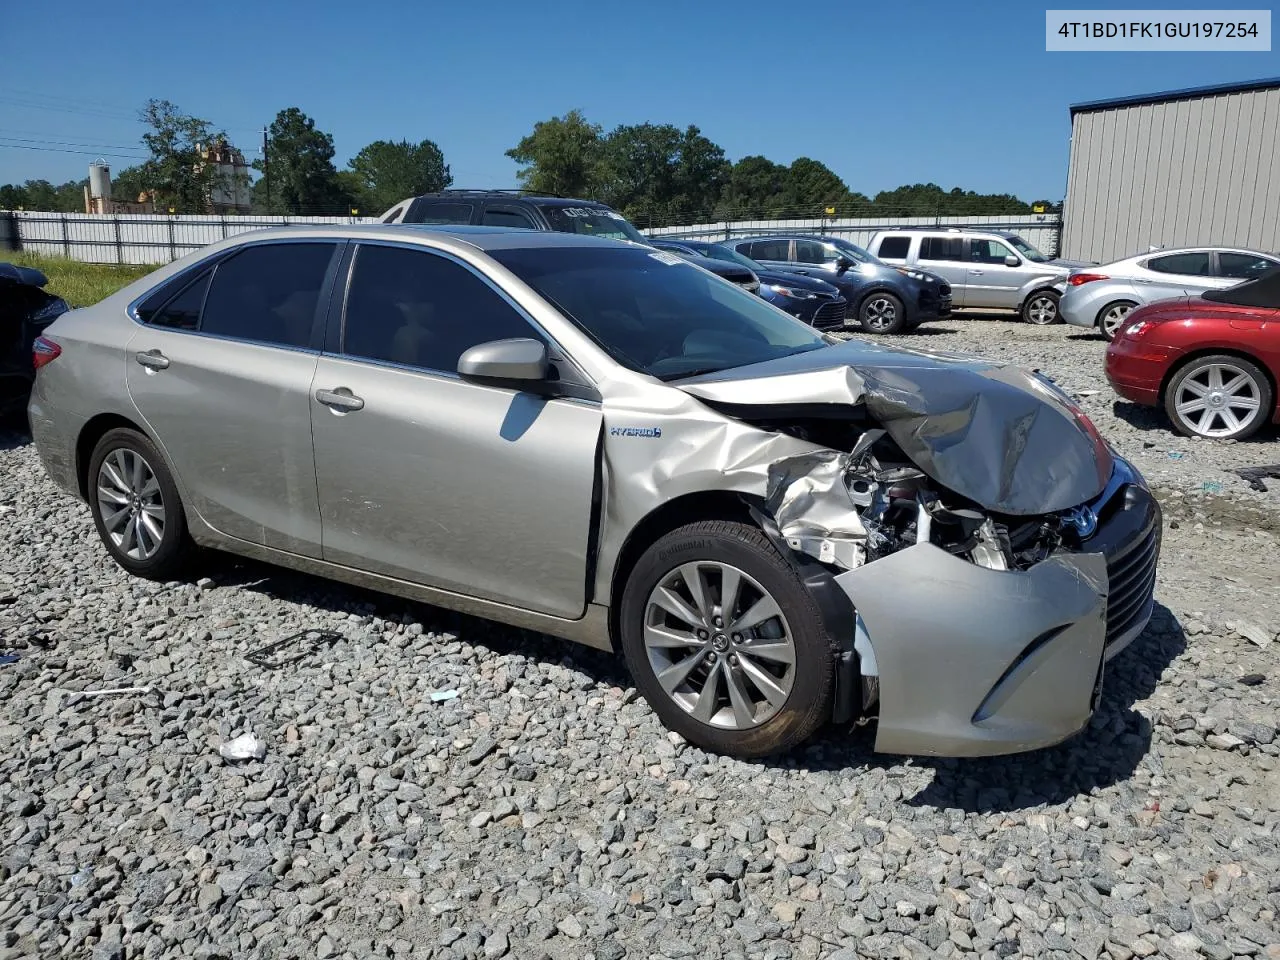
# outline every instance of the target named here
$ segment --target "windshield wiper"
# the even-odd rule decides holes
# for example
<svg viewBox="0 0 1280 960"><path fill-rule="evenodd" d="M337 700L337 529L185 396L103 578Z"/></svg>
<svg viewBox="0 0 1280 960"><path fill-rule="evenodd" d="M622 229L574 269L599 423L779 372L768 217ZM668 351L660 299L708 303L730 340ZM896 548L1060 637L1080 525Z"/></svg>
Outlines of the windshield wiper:
<svg viewBox="0 0 1280 960"><path fill-rule="evenodd" d="M661 375L657 378L665 382L670 382L676 380L696 377L708 374L720 372L728 368L719 366L713 367L704 367L667 375Z"/></svg>

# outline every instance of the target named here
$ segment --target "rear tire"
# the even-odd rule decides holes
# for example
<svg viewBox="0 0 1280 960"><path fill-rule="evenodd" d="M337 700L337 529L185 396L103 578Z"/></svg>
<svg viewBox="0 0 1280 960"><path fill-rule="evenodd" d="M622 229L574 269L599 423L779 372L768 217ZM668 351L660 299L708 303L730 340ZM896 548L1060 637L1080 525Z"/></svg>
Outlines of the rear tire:
<svg viewBox="0 0 1280 960"><path fill-rule="evenodd" d="M1096 324L1099 330L1108 342L1113 341L1118 331L1131 311L1136 308L1137 304L1131 301L1118 301L1107 304L1099 312L1096 319Z"/></svg>
<svg viewBox="0 0 1280 960"><path fill-rule="evenodd" d="M1244 439L1256 433L1271 417L1274 401L1271 385L1264 371L1255 363L1233 355L1208 355L1191 361L1174 375L1165 392L1164 403L1166 412L1176 429L1184 435L1218 439Z"/></svg>
<svg viewBox="0 0 1280 960"><path fill-rule="evenodd" d="M865 297L859 308L858 315L860 325L865 332L873 334L895 334L901 332L907 324L903 302L896 295L883 291L875 291Z"/></svg>
<svg viewBox="0 0 1280 960"><path fill-rule="evenodd" d="M709 521L685 525L660 538L641 555L622 592L620 619L621 648L637 687L666 726L706 750L744 758L762 757L790 750L808 740L830 717L835 660L817 604L793 568L759 529L739 522Z"/></svg>
<svg viewBox="0 0 1280 960"><path fill-rule="evenodd" d="M1028 297L1024 303L1021 311L1022 319L1026 322L1036 325L1051 325L1061 322L1059 311L1059 296L1056 292L1043 290L1035 292Z"/></svg>
<svg viewBox="0 0 1280 960"><path fill-rule="evenodd" d="M97 531L112 558L123 568L134 575L162 581L177 579L188 569L197 549L189 536L182 503L175 483L164 459L149 439L134 430L119 427L109 431L99 439L90 458L85 486Z"/></svg>

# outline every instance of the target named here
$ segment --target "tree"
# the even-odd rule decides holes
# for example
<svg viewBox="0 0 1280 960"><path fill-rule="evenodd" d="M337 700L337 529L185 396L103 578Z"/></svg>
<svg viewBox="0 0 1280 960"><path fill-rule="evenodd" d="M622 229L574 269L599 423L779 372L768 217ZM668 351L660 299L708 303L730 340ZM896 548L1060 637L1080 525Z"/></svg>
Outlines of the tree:
<svg viewBox="0 0 1280 960"><path fill-rule="evenodd" d="M565 115L536 123L531 134L524 136L517 145L506 152L507 156L524 166L516 176L528 190L572 197L591 198L595 192L602 149L601 126L588 123L580 111L575 109Z"/></svg>
<svg viewBox="0 0 1280 960"><path fill-rule="evenodd" d="M703 135L697 126L689 125L681 136L676 175L680 214L701 219L710 216L729 182L731 167L722 148Z"/></svg>
<svg viewBox="0 0 1280 960"><path fill-rule="evenodd" d="M27 191L23 186L12 184L0 185L0 210L15 210L28 208L29 204Z"/></svg>
<svg viewBox="0 0 1280 960"><path fill-rule="evenodd" d="M625 215L644 224L666 221L675 200L678 187L676 166L680 146L681 132L674 126L645 123L637 125L619 125L604 138L596 171L598 186L593 194L619 210Z"/></svg>
<svg viewBox="0 0 1280 960"><path fill-rule="evenodd" d="M130 166L115 172L112 176L112 199L130 203L137 202L141 194L149 189L147 183L145 171L141 166Z"/></svg>
<svg viewBox="0 0 1280 960"><path fill-rule="evenodd" d="M332 161L335 152L331 135L316 128L314 120L294 106L279 112L269 128L266 150L266 165L262 159L254 161L254 167L269 175L269 184L263 183L261 194L264 200L268 186L270 193L269 214L337 215L348 213L353 198L338 177ZM255 199L259 197L259 190L255 186Z"/></svg>
<svg viewBox="0 0 1280 960"><path fill-rule="evenodd" d="M405 141L394 142L379 140L364 147L348 164L360 189L360 196L371 214L383 212L407 197L443 190L454 181L440 148L429 139L416 143Z"/></svg>
<svg viewBox="0 0 1280 960"><path fill-rule="evenodd" d="M741 158L731 169L722 207L721 216L739 219L764 218L786 206L785 193L789 185L790 173L789 169L762 156L755 155Z"/></svg>
<svg viewBox="0 0 1280 960"><path fill-rule="evenodd" d="M216 141L226 141L225 132L215 131L208 121L182 114L176 105L166 100L148 100L141 114L142 122L151 129L141 139L152 156L142 164L139 179L154 192L160 208L172 207L179 214L207 213L211 196L216 189L229 186L226 175L216 165L205 162L203 150Z"/></svg>
<svg viewBox="0 0 1280 960"><path fill-rule="evenodd" d="M823 215L828 207L835 208L838 216L857 215L851 212L853 196L842 179L822 163L806 157L801 157L792 162L788 171L786 196L787 206L794 207L797 214L811 216Z"/></svg>

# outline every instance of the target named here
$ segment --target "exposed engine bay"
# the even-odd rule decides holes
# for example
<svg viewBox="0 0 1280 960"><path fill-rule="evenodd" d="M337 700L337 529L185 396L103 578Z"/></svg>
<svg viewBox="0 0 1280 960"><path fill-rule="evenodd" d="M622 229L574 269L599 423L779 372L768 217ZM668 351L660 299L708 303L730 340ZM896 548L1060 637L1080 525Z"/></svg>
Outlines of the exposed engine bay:
<svg viewBox="0 0 1280 960"><path fill-rule="evenodd" d="M879 428L859 430L856 424L819 420L781 425L780 430L814 443L847 445L848 453L835 449L789 458L770 465L766 506L790 548L839 569L852 569L918 543L932 543L952 554L991 570L1024 570L1044 560L1066 540L1074 547L1076 535L1065 513L1031 517L997 514L940 486L910 462L886 431Z"/></svg>

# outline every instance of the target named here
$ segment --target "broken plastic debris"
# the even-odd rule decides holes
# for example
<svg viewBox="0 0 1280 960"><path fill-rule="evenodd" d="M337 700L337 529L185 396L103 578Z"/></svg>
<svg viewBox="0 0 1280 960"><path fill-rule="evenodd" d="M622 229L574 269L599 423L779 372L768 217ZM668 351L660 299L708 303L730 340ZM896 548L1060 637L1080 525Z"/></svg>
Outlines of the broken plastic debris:
<svg viewBox="0 0 1280 960"><path fill-rule="evenodd" d="M16 508L9 504L0 504L0 515L6 515L14 512Z"/></svg>
<svg viewBox="0 0 1280 960"><path fill-rule="evenodd" d="M1175 460L1181 460L1185 458L1186 454L1180 451L1168 451L1166 456L1170 459Z"/></svg>
<svg viewBox="0 0 1280 960"><path fill-rule="evenodd" d="M1233 628L1237 634L1260 647L1267 647L1272 641L1271 633L1259 626L1248 622L1241 621Z"/></svg>
<svg viewBox="0 0 1280 960"><path fill-rule="evenodd" d="M61 705L70 706L84 699L105 696L135 694L146 694L151 692L152 686L135 686L133 687L110 688L82 691L73 691L56 688L50 692L50 696L56 702L65 696L66 700Z"/></svg>
<svg viewBox="0 0 1280 960"><path fill-rule="evenodd" d="M1251 489L1264 493L1269 491L1264 478L1280 479L1280 464L1271 464L1237 469L1234 472L1248 483Z"/></svg>
<svg viewBox="0 0 1280 960"><path fill-rule="evenodd" d="M247 661L265 669L279 669L284 666L300 662L310 653L319 649L332 647L336 642L343 639L342 635L335 632L316 629L310 629L293 634L249 652L244 656Z"/></svg>
<svg viewBox="0 0 1280 960"><path fill-rule="evenodd" d="M265 757L267 750L266 743L252 733L247 733L219 746L219 753L225 759L235 761L253 759L261 760Z"/></svg>
<svg viewBox="0 0 1280 960"><path fill-rule="evenodd" d="M1239 678L1239 682L1243 685L1252 687L1260 685L1265 682L1266 678L1264 674L1258 673L1250 673Z"/></svg>
<svg viewBox="0 0 1280 960"><path fill-rule="evenodd" d="M0 665L7 665L17 663L20 659L17 654L5 654L0 656Z"/></svg>
<svg viewBox="0 0 1280 960"><path fill-rule="evenodd" d="M440 690L430 693L430 700L433 702L442 702L454 699L460 695L458 689L447 689L445 690Z"/></svg>
<svg viewBox="0 0 1280 960"><path fill-rule="evenodd" d="M1202 492L1208 494L1218 494L1223 492L1224 486L1220 481L1205 481L1202 485Z"/></svg>

